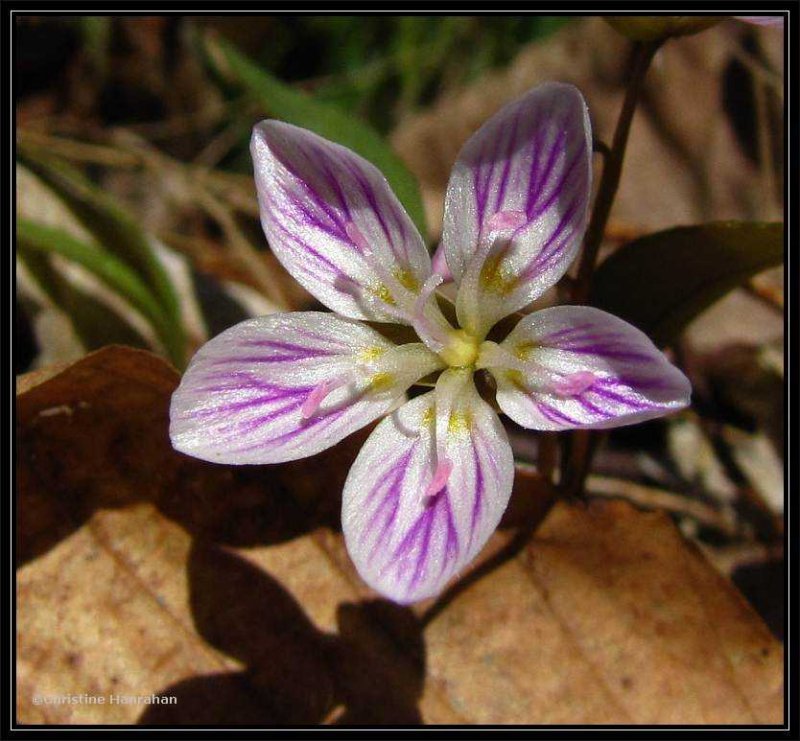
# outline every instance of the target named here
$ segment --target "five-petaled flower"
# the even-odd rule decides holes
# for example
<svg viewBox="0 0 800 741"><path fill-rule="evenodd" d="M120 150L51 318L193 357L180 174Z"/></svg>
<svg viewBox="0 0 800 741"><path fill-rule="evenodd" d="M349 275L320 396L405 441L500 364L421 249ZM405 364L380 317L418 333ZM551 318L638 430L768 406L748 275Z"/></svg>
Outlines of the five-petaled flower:
<svg viewBox="0 0 800 741"><path fill-rule="evenodd" d="M495 378L497 406L519 425L536 430L613 427L652 418L686 406L690 384L640 330L594 307L556 306L526 314L505 338L486 339L498 321L527 307L562 277L578 251L586 223L591 179L591 131L585 102L576 87L548 82L505 107L470 138L461 151L447 187L442 245L456 288L457 328L446 318L435 295L443 277L435 272L423 240L378 169L351 151L295 126L269 119L255 126L251 145L263 228L273 252L302 285L334 312L279 313L242 322L212 339L196 354L171 402L171 439L176 449L205 460L231 464L273 464L314 455L385 414L354 462L343 492L342 523L348 551L364 581L388 597L403 604L435 595L478 553L498 524L511 493L515 467L509 440L497 414L478 392L472 376L483 369ZM420 341L397 345L363 321L400 323L414 329ZM438 374L434 389L405 402L407 389Z"/></svg>

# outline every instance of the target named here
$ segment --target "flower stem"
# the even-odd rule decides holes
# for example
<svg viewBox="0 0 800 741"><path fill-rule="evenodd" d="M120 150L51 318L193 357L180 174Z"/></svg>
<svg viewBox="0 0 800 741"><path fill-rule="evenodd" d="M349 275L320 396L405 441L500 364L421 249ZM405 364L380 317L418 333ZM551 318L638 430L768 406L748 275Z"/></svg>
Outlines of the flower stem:
<svg viewBox="0 0 800 741"><path fill-rule="evenodd" d="M628 138L633 117L642 89L645 76L654 55L660 46L660 42L645 43L637 42L633 48L631 75L610 150L606 154L602 175L589 225L587 229L579 270L572 298L574 303L583 303L587 300L591 285L591 281L598 252L601 244L612 205L618 189Z"/></svg>
<svg viewBox="0 0 800 741"><path fill-rule="evenodd" d="M593 149L602 154L604 161L603 172L586 236L577 279L571 287L573 303L584 303L588 297L594 267L612 205L618 188L630 127L648 67L661 42L635 43L631 76L611 147L596 141ZM445 591L421 616L422 626L427 626L449 606L452 601L478 580L514 558L523 551L538 526L555 501L555 496L550 496L535 517L523 524L504 546ZM573 433L570 447L564 450L559 488L566 496L575 496L582 491L593 453L599 441L598 437L591 437L588 430L578 430ZM544 482L551 486L557 458L556 437L548 434L541 437L538 466Z"/></svg>
<svg viewBox="0 0 800 741"><path fill-rule="evenodd" d="M610 213L619 185L626 148L633 118L651 61L662 42L657 41L648 43L636 42L633 47L631 74L610 149L604 152L604 164L596 198L584 242L582 255L572 293L572 302L578 304L586 303L589 297L595 265ZM567 497L579 496L583 489L593 455L598 446L599 439L588 430L576 430L570 435L569 448L562 457L562 472L560 483L561 493Z"/></svg>

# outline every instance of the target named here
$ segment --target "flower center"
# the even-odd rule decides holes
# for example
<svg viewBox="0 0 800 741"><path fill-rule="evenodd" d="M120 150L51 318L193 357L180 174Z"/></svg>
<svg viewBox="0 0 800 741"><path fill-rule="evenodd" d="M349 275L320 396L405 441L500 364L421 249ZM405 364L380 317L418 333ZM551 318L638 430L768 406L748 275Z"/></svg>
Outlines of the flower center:
<svg viewBox="0 0 800 741"><path fill-rule="evenodd" d="M479 340L462 329L457 329L450 332L445 345L438 353L442 360L451 367L465 367L473 365L478 357L480 344Z"/></svg>
<svg viewBox="0 0 800 741"><path fill-rule="evenodd" d="M450 367L464 367L473 365L478 356L480 341L462 329L453 329L435 306L434 292L443 281L442 275L434 274L423 285L417 297L413 311L413 326L418 335L430 350L436 353Z"/></svg>

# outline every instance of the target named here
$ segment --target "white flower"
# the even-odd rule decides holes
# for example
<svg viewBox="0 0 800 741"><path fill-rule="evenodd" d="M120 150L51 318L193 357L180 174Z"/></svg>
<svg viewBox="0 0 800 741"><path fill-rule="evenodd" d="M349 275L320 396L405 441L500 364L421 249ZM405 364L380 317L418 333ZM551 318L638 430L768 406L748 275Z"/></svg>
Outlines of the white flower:
<svg viewBox="0 0 800 741"><path fill-rule="evenodd" d="M576 87L552 82L536 88L495 115L463 147L448 184L442 244L447 265L457 286L457 328L444 317L435 296L443 277L433 271L424 242L378 169L354 153L303 129L273 120L255 126L252 147L263 228L274 253L301 284L335 313L304 312L277 314L245 321L214 338L196 354L171 402L171 438L176 449L206 460L231 464L277 463L313 455L392 410L415 382L440 371L435 389L408 401L377 425L352 466L343 495L342 523L348 550L363 579L381 593L403 604L434 595L480 551L507 507L514 476L513 454L499 417L475 390L473 373L485 368L496 378L498 406L520 425L539 430L612 427L648 419L686 406L690 384L641 331L595 307L557 306L528 314L500 344L487 340L488 331L501 319L525 307L560 279L576 255L586 226L591 176L591 131L586 106ZM401 323L413 327L421 341L397 346L360 320Z"/></svg>

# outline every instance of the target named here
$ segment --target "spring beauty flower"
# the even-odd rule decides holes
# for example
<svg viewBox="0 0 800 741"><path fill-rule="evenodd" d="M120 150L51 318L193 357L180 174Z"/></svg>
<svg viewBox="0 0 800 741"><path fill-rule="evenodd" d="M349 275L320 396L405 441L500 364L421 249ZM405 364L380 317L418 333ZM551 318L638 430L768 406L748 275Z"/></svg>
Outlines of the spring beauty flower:
<svg viewBox="0 0 800 741"><path fill-rule="evenodd" d="M382 416L349 472L343 495L342 524L348 551L362 577L374 589L403 604L435 595L474 558L497 526L510 498L514 474L512 450L498 415L476 390L473 374L484 369L496 379L498 407L521 426L536 430L615 427L657 417L688 404L690 384L640 330L596 308L560 305L525 315L500 343L486 337L498 321L526 307L560 279L576 255L586 225L591 176L591 131L583 96L571 85L552 83L539 86L501 110L464 144L447 187L442 243L446 261L457 288L457 327L447 320L435 296L443 277L434 272L424 241L378 170L353 152L301 128L269 119L254 128L251 146L263 228L272 250L294 277L333 312L280 313L244 321L211 340L197 352L172 399L170 432L174 448L205 460L230 464L278 463L314 455ZM420 341L396 345L364 321L406 324ZM419 381L436 379L434 389L405 402L407 390Z"/></svg>

